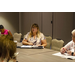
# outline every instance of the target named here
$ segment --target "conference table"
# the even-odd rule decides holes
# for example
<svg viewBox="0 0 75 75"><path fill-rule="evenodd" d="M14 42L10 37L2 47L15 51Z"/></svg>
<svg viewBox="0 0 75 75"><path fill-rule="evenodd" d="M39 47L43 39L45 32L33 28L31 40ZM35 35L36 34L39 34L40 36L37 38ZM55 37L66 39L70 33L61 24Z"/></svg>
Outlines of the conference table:
<svg viewBox="0 0 75 75"><path fill-rule="evenodd" d="M51 55L58 52L60 52L52 49L43 48L45 49L25 49L17 48L17 52L19 52L19 54L17 56L17 61L20 62L75 62L75 59L71 60L72 59L60 58L62 57ZM19 46L23 44L21 43L17 43L18 46L19 44Z"/></svg>

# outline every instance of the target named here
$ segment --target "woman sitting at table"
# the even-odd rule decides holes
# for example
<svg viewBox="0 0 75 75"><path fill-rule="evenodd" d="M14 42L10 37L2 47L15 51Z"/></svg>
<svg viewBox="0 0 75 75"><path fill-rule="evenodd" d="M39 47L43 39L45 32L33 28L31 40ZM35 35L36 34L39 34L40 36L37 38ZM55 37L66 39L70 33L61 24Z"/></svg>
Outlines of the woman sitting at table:
<svg viewBox="0 0 75 75"><path fill-rule="evenodd" d="M63 47L60 49L60 51L63 55L66 51L69 55L75 56L75 28L72 32L72 41L71 41Z"/></svg>
<svg viewBox="0 0 75 75"><path fill-rule="evenodd" d="M23 38L22 44L27 45L31 45L44 46L44 48L47 44L46 39L43 34L43 32L42 34L39 30L39 28L38 24L33 24L31 27L31 31L27 33L24 39Z"/></svg>
<svg viewBox="0 0 75 75"><path fill-rule="evenodd" d="M1 34L8 35L12 36L12 34L9 30L5 29L3 25L0 25L0 30Z"/></svg>

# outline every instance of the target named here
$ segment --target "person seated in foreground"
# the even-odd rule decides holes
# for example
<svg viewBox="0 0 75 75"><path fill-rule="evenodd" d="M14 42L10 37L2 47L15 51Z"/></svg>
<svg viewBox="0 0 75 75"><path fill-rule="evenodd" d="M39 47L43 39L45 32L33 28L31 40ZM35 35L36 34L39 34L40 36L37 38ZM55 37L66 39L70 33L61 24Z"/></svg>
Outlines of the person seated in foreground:
<svg viewBox="0 0 75 75"><path fill-rule="evenodd" d="M43 35L44 34L39 31L39 27L38 24L33 24L31 27L31 28L30 32L28 32L22 42L23 45L31 45L44 46L44 48L47 44L45 36Z"/></svg>
<svg viewBox="0 0 75 75"><path fill-rule="evenodd" d="M15 54L16 50L16 45L13 41L13 37L8 35L1 35L0 38L0 62L10 62L10 61L12 62L16 62L16 59L14 58L16 58L14 54Z"/></svg>
<svg viewBox="0 0 75 75"><path fill-rule="evenodd" d="M75 29L71 32L72 34L72 41L71 41L63 47L60 49L61 54L63 54L67 52L69 55L75 56Z"/></svg>

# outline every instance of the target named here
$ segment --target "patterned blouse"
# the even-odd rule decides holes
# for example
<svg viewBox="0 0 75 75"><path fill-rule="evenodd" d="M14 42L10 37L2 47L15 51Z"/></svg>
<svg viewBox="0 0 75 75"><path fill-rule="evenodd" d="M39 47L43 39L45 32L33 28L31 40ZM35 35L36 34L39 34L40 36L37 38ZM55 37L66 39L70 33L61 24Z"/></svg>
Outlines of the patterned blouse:
<svg viewBox="0 0 75 75"><path fill-rule="evenodd" d="M44 33L40 33L40 36L38 38L36 35L35 40L33 36L30 38L28 38L30 32L28 32L25 37L25 39L29 42L34 44L32 45L39 45L40 44L41 46L41 40L45 40L46 39L44 35L42 34Z"/></svg>
<svg viewBox="0 0 75 75"><path fill-rule="evenodd" d="M67 45L66 43L65 48L68 50L72 50L70 51L75 52L75 43L72 41L74 40L70 41Z"/></svg>

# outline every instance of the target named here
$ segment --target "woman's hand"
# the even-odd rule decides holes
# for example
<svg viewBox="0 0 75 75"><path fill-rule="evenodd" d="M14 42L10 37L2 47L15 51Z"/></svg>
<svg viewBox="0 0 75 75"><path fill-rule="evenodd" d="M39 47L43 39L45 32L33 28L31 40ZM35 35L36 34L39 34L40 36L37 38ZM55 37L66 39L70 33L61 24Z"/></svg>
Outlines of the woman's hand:
<svg viewBox="0 0 75 75"><path fill-rule="evenodd" d="M72 53L71 51L67 51L67 52L70 56Z"/></svg>
<svg viewBox="0 0 75 75"><path fill-rule="evenodd" d="M32 45L34 44L29 42L25 39L23 39L22 44L25 45Z"/></svg>
<svg viewBox="0 0 75 75"><path fill-rule="evenodd" d="M43 46L39 44L38 44L37 46Z"/></svg>
<svg viewBox="0 0 75 75"><path fill-rule="evenodd" d="M60 49L61 54L64 54L66 52L66 48L64 47Z"/></svg>
<svg viewBox="0 0 75 75"><path fill-rule="evenodd" d="M34 44L29 42L29 43L27 44L32 45Z"/></svg>

